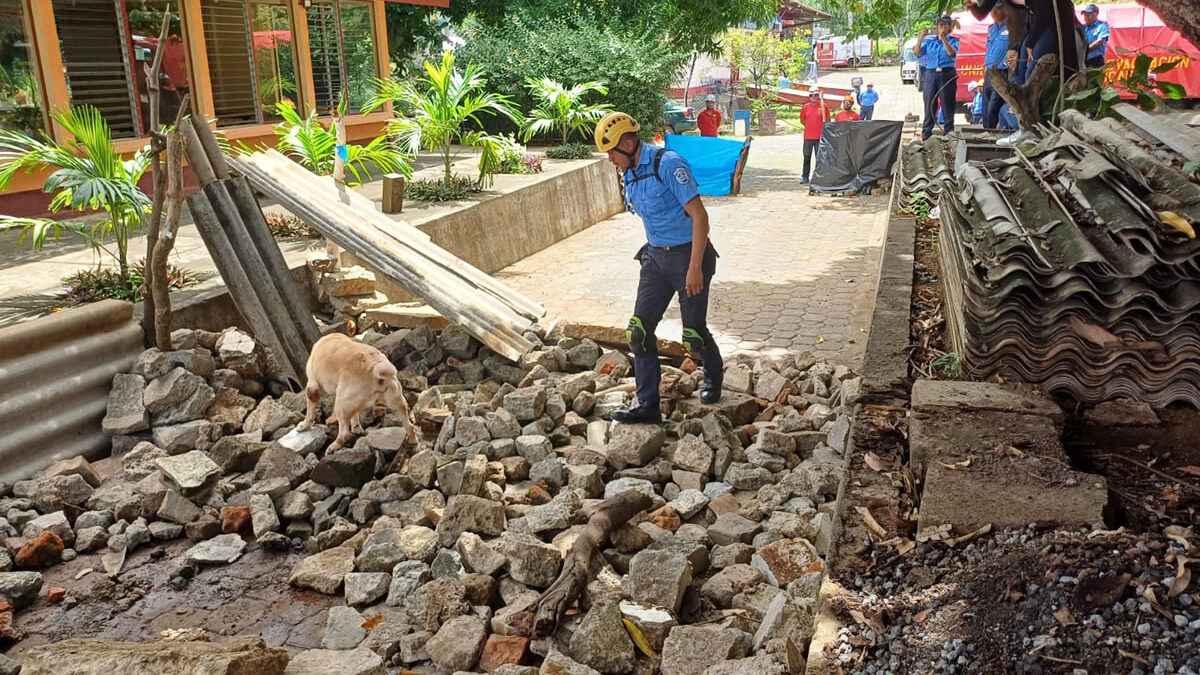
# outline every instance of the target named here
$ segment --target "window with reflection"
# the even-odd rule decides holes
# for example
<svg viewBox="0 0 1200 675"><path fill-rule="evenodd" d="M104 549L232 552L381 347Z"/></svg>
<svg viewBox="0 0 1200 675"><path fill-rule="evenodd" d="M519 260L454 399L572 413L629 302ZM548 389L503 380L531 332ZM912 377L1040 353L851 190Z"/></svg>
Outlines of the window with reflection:
<svg viewBox="0 0 1200 675"><path fill-rule="evenodd" d="M147 79L155 54L162 49L163 60L159 75L159 124L169 124L176 117L184 96L191 91L186 47L181 26L179 4L172 0L52 0L70 102L73 106L87 104L95 106L105 117L115 138L141 137L149 134L151 122L149 89ZM158 39L165 10L171 8L171 20L167 41L160 45Z"/></svg>
<svg viewBox="0 0 1200 675"><path fill-rule="evenodd" d="M36 136L37 131L44 127L41 96L39 82L34 65L35 59L22 0L0 0L0 129L16 131Z"/></svg>
<svg viewBox="0 0 1200 675"><path fill-rule="evenodd" d="M323 114L336 107L344 93L350 111L361 110L374 95L371 79L378 76L378 62L376 50L372 3L350 0L314 0L307 12L316 106Z"/></svg>

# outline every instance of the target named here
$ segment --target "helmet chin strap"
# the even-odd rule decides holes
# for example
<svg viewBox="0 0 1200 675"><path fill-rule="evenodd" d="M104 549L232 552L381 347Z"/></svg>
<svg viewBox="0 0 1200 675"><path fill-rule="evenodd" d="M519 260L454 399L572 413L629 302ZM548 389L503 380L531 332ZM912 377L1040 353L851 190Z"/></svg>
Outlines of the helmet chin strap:
<svg viewBox="0 0 1200 675"><path fill-rule="evenodd" d="M642 146L642 142L639 137L632 152L623 150L619 146L614 148L614 150L628 158L632 166L636 164L636 158Z"/></svg>

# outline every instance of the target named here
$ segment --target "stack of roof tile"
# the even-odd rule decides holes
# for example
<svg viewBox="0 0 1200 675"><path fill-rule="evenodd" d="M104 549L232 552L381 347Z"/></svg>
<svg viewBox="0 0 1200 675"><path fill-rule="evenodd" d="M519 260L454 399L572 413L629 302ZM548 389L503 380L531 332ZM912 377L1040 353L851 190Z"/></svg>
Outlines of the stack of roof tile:
<svg viewBox="0 0 1200 675"><path fill-rule="evenodd" d="M1160 150L1133 143L1126 128L1113 120L1092 121L1068 110L1060 128L1045 130L1037 147L1008 159L962 163L952 179L941 178L939 255L950 345L959 353L966 373L975 378L998 376L1038 384L1047 392L1064 393L1088 403L1125 396L1159 406L1178 401L1200 407L1200 243L1190 231L1200 225L1200 186L1186 178ZM929 176L909 172L919 161L905 153L905 189L928 189ZM925 165L940 166L948 154L944 142L924 144Z"/></svg>

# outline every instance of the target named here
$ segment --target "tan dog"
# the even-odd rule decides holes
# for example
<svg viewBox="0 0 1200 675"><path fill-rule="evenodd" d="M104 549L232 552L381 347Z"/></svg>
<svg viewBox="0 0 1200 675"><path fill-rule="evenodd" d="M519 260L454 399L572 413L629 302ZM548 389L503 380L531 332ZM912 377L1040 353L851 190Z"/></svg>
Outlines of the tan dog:
<svg viewBox="0 0 1200 675"><path fill-rule="evenodd" d="M333 415L326 420L326 424L338 423L339 431L336 439L327 452L333 452L344 446L353 433L364 434L360 418L361 413L370 406L380 403L401 414L410 439L414 437L409 408L398 380L396 367L377 349L341 334L334 333L321 338L314 344L306 366L307 380L307 416L296 428L301 431L311 428L314 423L322 393L335 395Z"/></svg>

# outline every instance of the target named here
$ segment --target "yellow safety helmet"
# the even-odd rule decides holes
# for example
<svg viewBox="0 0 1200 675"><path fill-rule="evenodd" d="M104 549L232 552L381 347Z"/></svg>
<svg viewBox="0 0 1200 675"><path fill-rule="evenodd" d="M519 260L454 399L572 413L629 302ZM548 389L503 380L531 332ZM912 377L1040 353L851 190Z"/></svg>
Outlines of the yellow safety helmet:
<svg viewBox="0 0 1200 675"><path fill-rule="evenodd" d="M600 152L607 152L616 147L622 136L626 133L640 131L640 125L634 118L624 112L612 112L607 115L596 125L594 133L595 144Z"/></svg>

